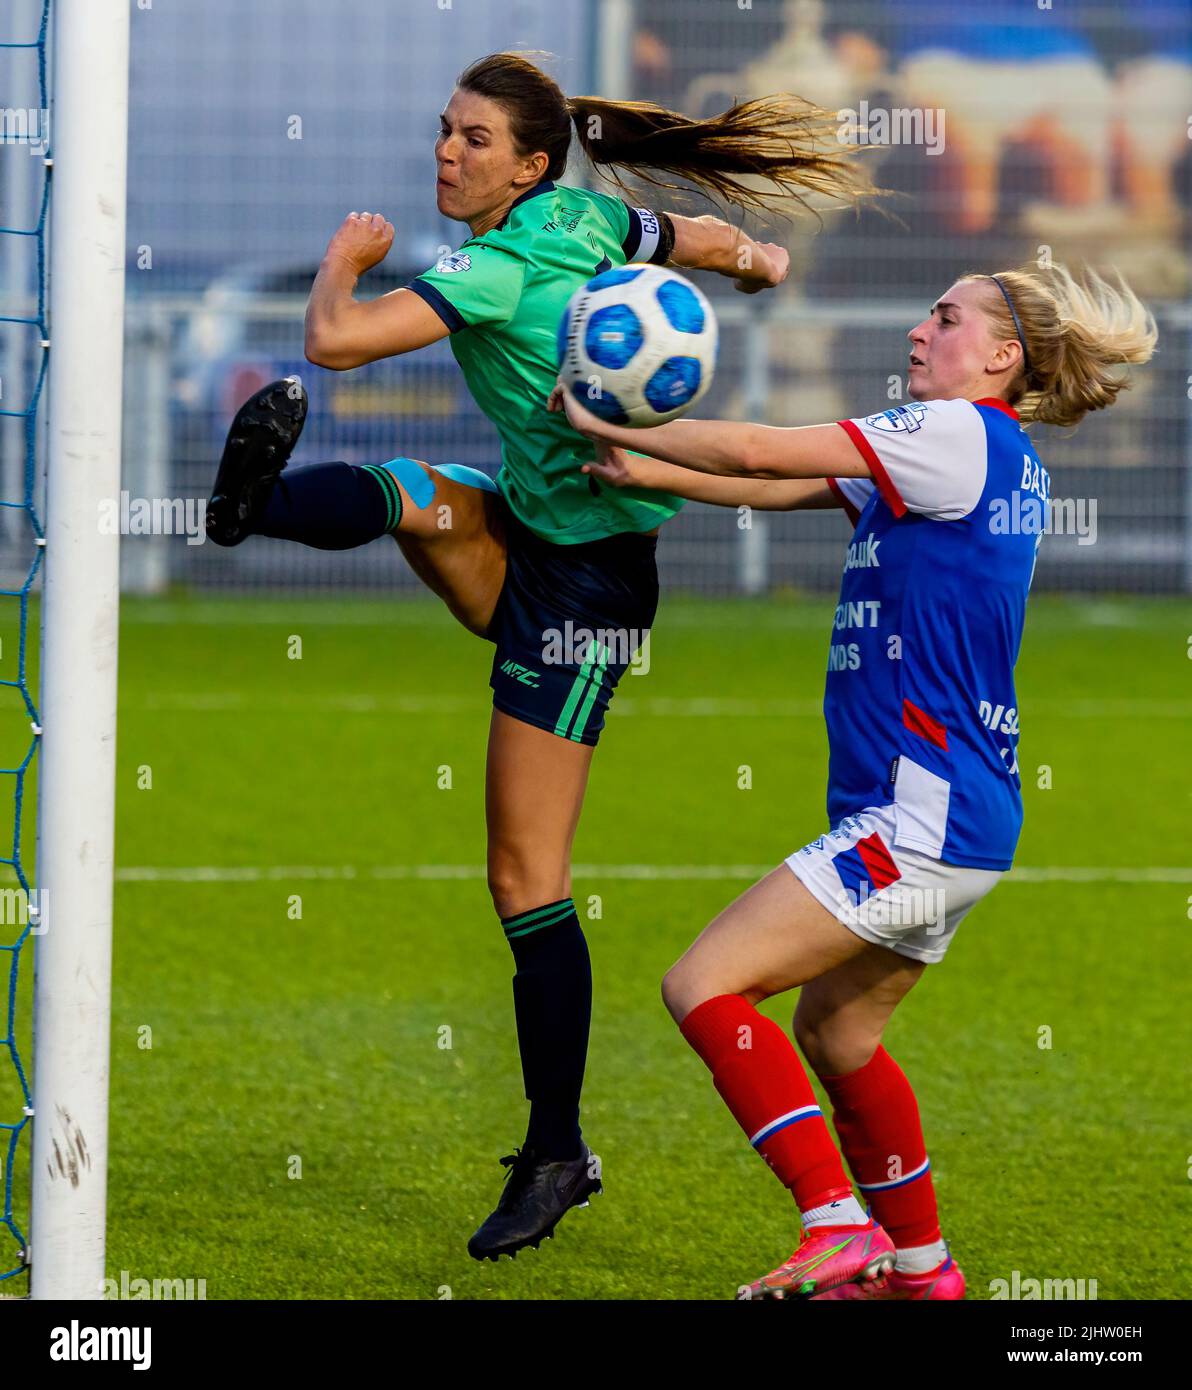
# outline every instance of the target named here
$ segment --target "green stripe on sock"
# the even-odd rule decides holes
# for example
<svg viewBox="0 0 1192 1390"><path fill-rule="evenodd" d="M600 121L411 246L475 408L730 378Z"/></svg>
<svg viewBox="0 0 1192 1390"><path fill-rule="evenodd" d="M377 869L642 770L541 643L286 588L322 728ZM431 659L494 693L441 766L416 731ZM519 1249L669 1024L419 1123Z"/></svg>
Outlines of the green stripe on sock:
<svg viewBox="0 0 1192 1390"><path fill-rule="evenodd" d="M504 927L506 935L519 934L528 930L534 930L540 927L553 925L560 921L565 919L575 911L574 907L570 905L552 914L527 923L520 924L516 927Z"/></svg>
<svg viewBox="0 0 1192 1390"><path fill-rule="evenodd" d="M502 925L507 930L525 925L548 914L552 915L561 910L573 910L574 906L572 898L568 898L536 908L503 920Z"/></svg>
<svg viewBox="0 0 1192 1390"><path fill-rule="evenodd" d="M604 673L610 653L602 644L599 648L599 658L595 672L583 704L577 716L575 725L570 735L572 741L581 741L592 707L600 690Z"/></svg>
<svg viewBox="0 0 1192 1390"><path fill-rule="evenodd" d="M561 908L553 908L544 918L536 913L525 913L524 916L535 917L534 922L524 923L518 916L510 923L503 923L505 941L513 941L513 937L526 937L534 931L542 931L543 927L557 927L559 922L567 922L568 917L575 917L575 904L569 897Z"/></svg>
<svg viewBox="0 0 1192 1390"><path fill-rule="evenodd" d="M386 507L386 519L385 528L387 532L391 529L393 522L393 503L390 489L385 479L382 475L382 470L372 465L363 465L364 471L368 472L376 481L382 492Z"/></svg>
<svg viewBox="0 0 1192 1390"><path fill-rule="evenodd" d="M397 480L389 470L382 467L380 471L390 490L392 496L394 509L393 520L388 530L392 531L396 529L401 520L403 511L403 501L401 491Z"/></svg>
<svg viewBox="0 0 1192 1390"><path fill-rule="evenodd" d="M391 532L397 525L401 518L403 506L400 490L392 474L385 468L374 465L364 465L365 469L375 478L382 489L386 502L387 510L386 531Z"/></svg>
<svg viewBox="0 0 1192 1390"><path fill-rule="evenodd" d="M523 928L511 931L506 930L506 939L510 940L521 937L558 924L574 915L574 907L556 917L537 922Z"/></svg>
<svg viewBox="0 0 1192 1390"><path fill-rule="evenodd" d="M382 473L389 483L393 500L394 512L392 524L389 529L391 532L396 530L401 520L403 511L403 500L399 485L387 469L381 469Z"/></svg>

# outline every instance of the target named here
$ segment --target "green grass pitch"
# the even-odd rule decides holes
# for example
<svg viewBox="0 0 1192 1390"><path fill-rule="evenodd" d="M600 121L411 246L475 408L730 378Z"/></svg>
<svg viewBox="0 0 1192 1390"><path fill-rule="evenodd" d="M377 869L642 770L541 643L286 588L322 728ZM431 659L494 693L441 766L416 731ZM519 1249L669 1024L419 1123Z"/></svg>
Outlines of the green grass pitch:
<svg viewBox="0 0 1192 1390"><path fill-rule="evenodd" d="M108 1265L110 1277L205 1279L207 1298L723 1298L789 1254L799 1230L793 1205L742 1137L659 1002L659 978L708 919L750 882L746 877L630 876L623 866L769 866L823 830L826 747L819 709L832 600L826 596L707 603L664 595L647 676L624 678L597 755L576 849L576 905L600 898L601 917L586 922L596 974L584 1132L605 1163L605 1194L564 1220L554 1241L496 1265L471 1262L464 1244L500 1191L499 1157L520 1142L525 1110L512 1020L511 962L483 884L483 769L491 648L469 636L434 602L190 599L126 602L122 624ZM1099 1298L1178 1297L1188 1263L1189 1139L1182 1107L1188 1052L1192 604L1165 600L1079 602L1035 599L1019 670L1026 825L1017 860L1023 871L965 920L945 964L931 968L894 1018L885 1040L918 1092L946 1235L977 1299L999 1278L1095 1278ZM15 1092L0 1056L0 1118L12 1118ZM1099 869L1082 882L1041 871ZM15 660L10 626L2 649L5 676ZM793 995L766 1007L788 1023ZM21 719L6 715L8 754Z"/></svg>

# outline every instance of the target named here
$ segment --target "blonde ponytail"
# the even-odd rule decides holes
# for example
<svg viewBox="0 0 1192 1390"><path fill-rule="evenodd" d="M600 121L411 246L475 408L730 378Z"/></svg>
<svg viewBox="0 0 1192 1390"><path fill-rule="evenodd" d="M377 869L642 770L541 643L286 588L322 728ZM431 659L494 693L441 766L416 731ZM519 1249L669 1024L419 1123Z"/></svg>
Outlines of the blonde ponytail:
<svg viewBox="0 0 1192 1390"><path fill-rule="evenodd" d="M1071 427L1090 411L1109 407L1130 383L1122 367L1150 360L1158 337L1154 317L1118 274L1112 282L1087 269L1077 277L1060 264L999 272L996 277L1006 297L992 283L983 309L1006 338L1024 337L1027 369L1015 379L1008 398L1023 420ZM988 276L972 274L962 279L990 282Z"/></svg>

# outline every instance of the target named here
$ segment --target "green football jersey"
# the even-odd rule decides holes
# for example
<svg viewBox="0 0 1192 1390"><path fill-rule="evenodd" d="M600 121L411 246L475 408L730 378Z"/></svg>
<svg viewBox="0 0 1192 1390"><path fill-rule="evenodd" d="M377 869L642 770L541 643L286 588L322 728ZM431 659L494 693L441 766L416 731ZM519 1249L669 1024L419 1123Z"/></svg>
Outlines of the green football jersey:
<svg viewBox="0 0 1192 1390"><path fill-rule="evenodd" d="M581 543L620 533L649 531L679 511L684 499L647 489L597 487L595 495L580 467L595 457L592 443L571 429L564 414L544 409L558 374L557 329L571 295L598 272L633 260L648 261L660 248L658 216L608 194L544 181L516 199L500 226L468 240L407 286L436 310L451 331L451 347L475 401L495 426L501 439L501 467L495 482L515 516L536 534L554 543Z"/></svg>

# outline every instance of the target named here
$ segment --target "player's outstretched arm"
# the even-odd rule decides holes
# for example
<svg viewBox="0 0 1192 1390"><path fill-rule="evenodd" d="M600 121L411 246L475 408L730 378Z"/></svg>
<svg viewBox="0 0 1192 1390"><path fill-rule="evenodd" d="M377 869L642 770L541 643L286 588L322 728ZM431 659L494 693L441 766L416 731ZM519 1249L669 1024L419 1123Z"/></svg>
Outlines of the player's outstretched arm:
<svg viewBox="0 0 1192 1390"><path fill-rule="evenodd" d="M384 258L393 242L394 228L381 214L352 213L347 217L329 243L309 296L305 325L305 354L311 363L335 370L345 370L379 359L415 350L446 336L449 330L439 315L417 295L403 288L368 302L357 302L353 297L358 278Z"/></svg>
<svg viewBox="0 0 1192 1390"><path fill-rule="evenodd" d="M647 488L714 505L772 511L840 508L842 501L823 480L778 480L717 476L699 472L597 441L595 461L582 466L582 471L607 486ZM548 401L548 410L563 411L563 388L557 385Z"/></svg>
<svg viewBox="0 0 1192 1390"><path fill-rule="evenodd" d="M556 386L556 392L562 399L570 425L581 435L625 449L648 450L652 457L688 470L732 478L769 479L822 479L832 477L871 477L869 467L846 433L835 424L784 428L728 421L675 420L652 428L629 429L605 423L579 403L571 393Z"/></svg>
<svg viewBox="0 0 1192 1390"><path fill-rule="evenodd" d="M751 479L703 474L650 457L633 455L620 448L598 442L596 461L582 466L582 471L609 485L620 487L630 486L661 491L690 500L726 507L749 507L755 510L780 511L840 508L843 502L825 481L817 479Z"/></svg>
<svg viewBox="0 0 1192 1390"><path fill-rule="evenodd" d="M710 215L693 218L668 213L674 229L675 243L667 263L688 268L710 270L733 278L735 288L748 294L776 286L784 281L789 270L789 253L776 244L758 242L723 220Z"/></svg>

